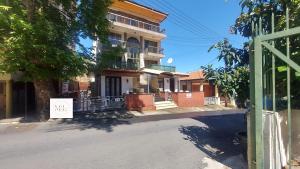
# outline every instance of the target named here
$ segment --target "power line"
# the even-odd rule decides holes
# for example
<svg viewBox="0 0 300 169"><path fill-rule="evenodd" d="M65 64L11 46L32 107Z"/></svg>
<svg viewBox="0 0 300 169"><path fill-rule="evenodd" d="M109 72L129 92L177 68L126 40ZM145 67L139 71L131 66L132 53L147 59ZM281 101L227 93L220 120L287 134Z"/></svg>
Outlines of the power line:
<svg viewBox="0 0 300 169"><path fill-rule="evenodd" d="M208 33L212 33L216 34L221 37L222 37L219 33L212 29L202 24L197 20L189 16L185 13L170 3L166 1L155 0L158 2L164 3L164 5L166 5L173 9L173 11L174 11L182 16L187 19L191 21L191 24L193 24L197 27L201 28L202 30L207 32Z"/></svg>
<svg viewBox="0 0 300 169"><path fill-rule="evenodd" d="M198 28L193 25L190 24L190 22L186 22L186 20L181 18L179 13L178 15L177 12L170 8L164 5L160 4L156 3L158 2L153 2L157 5L165 9L165 7L166 7L174 13L175 18L169 18L169 21L179 27L195 35L197 36L195 37L205 37L205 39L213 39L211 38L206 36L206 32L205 34L204 32L199 30ZM154 6L150 4L149 3L142 0L142 2L149 6Z"/></svg>
<svg viewBox="0 0 300 169"><path fill-rule="evenodd" d="M188 24L192 27L197 30L203 34L214 34L218 35L218 33L205 26L196 20L192 18L185 13L180 10L171 4L166 1L161 1L158 0L154 1L158 4L159 2L160 6L162 6L167 8L171 11L180 19L184 22ZM217 37L216 35L215 37Z"/></svg>

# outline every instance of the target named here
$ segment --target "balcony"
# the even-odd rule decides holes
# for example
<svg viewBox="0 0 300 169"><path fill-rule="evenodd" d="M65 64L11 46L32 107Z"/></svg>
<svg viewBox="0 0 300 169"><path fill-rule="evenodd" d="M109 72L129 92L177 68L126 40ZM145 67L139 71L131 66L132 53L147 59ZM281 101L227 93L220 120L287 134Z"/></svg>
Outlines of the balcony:
<svg viewBox="0 0 300 169"><path fill-rule="evenodd" d="M164 52L163 54L164 49L162 48L154 47L150 46L146 48L145 47L145 52L144 50L145 56L144 55L145 59L150 59L150 60L154 59L155 60L160 59L164 57Z"/></svg>
<svg viewBox="0 0 300 169"><path fill-rule="evenodd" d="M107 18L109 21L116 22L128 25L139 28L155 32L159 33L163 33L164 31L160 29L160 27L155 25L144 22L134 19L123 16L116 14L112 13L108 13Z"/></svg>
<svg viewBox="0 0 300 169"><path fill-rule="evenodd" d="M176 71L176 67L175 66L171 66L161 65L154 64L147 66L147 68L152 69L163 71L168 72L175 72Z"/></svg>
<svg viewBox="0 0 300 169"><path fill-rule="evenodd" d="M164 49L162 48L154 47L150 46L146 48L145 47L145 52L148 53L162 54L163 56L163 53Z"/></svg>
<svg viewBox="0 0 300 169"><path fill-rule="evenodd" d="M108 63L104 64L106 68L112 69L116 69L131 70L138 70L139 68L139 63L135 62L131 62L117 61L109 61Z"/></svg>

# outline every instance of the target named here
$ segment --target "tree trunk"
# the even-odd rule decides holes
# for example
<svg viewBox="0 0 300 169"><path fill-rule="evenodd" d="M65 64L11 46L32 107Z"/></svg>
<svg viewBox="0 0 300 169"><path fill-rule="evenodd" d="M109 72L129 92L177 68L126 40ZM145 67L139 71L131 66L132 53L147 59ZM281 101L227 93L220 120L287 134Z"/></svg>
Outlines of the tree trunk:
<svg viewBox="0 0 300 169"><path fill-rule="evenodd" d="M36 111L41 121L45 121L49 119L50 117L50 98L55 97L56 95L52 80L35 80L33 81L35 89L36 105Z"/></svg>
<svg viewBox="0 0 300 169"><path fill-rule="evenodd" d="M225 96L225 107L229 106L228 105L227 100L227 96Z"/></svg>

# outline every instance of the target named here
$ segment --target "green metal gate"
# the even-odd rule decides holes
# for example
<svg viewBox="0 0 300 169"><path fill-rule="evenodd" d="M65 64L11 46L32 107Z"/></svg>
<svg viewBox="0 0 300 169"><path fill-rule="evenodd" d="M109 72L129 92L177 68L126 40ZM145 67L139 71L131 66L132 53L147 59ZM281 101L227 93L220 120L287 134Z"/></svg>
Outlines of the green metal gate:
<svg viewBox="0 0 300 169"><path fill-rule="evenodd" d="M253 51L250 58L250 67L251 73L250 77L251 99L251 112L249 116L248 135L248 159L249 167L258 169L269 168L278 168L276 158L276 152L286 152L286 166L293 169L293 161L294 156L293 151L298 151L298 147L292 147L293 143L293 138L300 137L299 129L300 127L300 121L296 124L300 108L299 97L296 92L291 93L291 91L300 91L300 87L298 79L300 72L300 63L291 58L291 54L290 39L297 40L300 36L300 27L289 28L289 11L287 8L286 13L286 26L284 30L275 32L274 26L274 14L270 17L271 23L271 31L264 30L262 23L262 19L252 24L253 36L253 40L252 47ZM296 51L300 52L300 39L299 42L299 47ZM278 119L282 119L282 123L278 124ZM279 156L281 161L284 156ZM285 140L287 144L285 148L284 144ZM284 122L286 122L286 128L281 126L285 126ZM276 150L281 148L285 150ZM272 158L276 160L268 160Z"/></svg>

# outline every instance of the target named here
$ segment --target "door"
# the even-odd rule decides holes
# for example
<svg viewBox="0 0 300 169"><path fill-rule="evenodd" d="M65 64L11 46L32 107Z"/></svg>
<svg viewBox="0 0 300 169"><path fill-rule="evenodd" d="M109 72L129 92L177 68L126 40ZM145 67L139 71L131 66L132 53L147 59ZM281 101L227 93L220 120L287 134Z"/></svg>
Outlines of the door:
<svg viewBox="0 0 300 169"><path fill-rule="evenodd" d="M5 112L6 106L5 108L6 102L5 104L6 99L5 94L6 93L5 90L6 92L5 86L5 82L1 81L0 82L0 119L5 118Z"/></svg>
<svg viewBox="0 0 300 169"><path fill-rule="evenodd" d="M105 84L106 90L106 96L120 96L122 95L121 90L121 78L119 77L106 77L106 86Z"/></svg>
<svg viewBox="0 0 300 169"><path fill-rule="evenodd" d="M174 78L171 78L170 81L170 91L174 92L175 90L175 82Z"/></svg>

